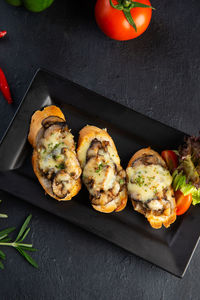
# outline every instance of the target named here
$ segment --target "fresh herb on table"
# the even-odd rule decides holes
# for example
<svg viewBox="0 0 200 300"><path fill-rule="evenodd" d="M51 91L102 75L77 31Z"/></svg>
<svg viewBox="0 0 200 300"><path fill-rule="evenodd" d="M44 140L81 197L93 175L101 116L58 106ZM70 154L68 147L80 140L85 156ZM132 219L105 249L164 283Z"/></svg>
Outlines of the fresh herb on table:
<svg viewBox="0 0 200 300"><path fill-rule="evenodd" d="M8 235L15 230L15 227L13 227L7 228L1 231L0 232L0 247L3 246L9 246L15 248L30 264L36 268L38 268L37 264L34 260L26 251L34 251L38 250L34 248L32 244L28 244L22 243L24 241L28 234L31 228L27 228L32 216L33 215L29 215L26 219L19 232L15 240L11 242L11 238ZM6 256L4 252L0 249L0 269L4 269L4 266L2 261L5 260Z"/></svg>
<svg viewBox="0 0 200 300"><path fill-rule="evenodd" d="M4 214L0 213L0 218L7 218L8 217L7 214ZM0 200L0 204L2 201L3 200Z"/></svg>

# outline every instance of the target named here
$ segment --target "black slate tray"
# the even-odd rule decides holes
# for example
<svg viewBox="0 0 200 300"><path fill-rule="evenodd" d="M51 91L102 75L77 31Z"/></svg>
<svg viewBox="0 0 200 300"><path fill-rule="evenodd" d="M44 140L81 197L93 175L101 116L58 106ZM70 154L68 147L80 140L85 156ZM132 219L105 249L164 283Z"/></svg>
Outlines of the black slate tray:
<svg viewBox="0 0 200 300"><path fill-rule="evenodd" d="M123 212L108 214L102 214L92 209L89 203L88 194L85 188L70 202L59 202L45 195L33 172L31 164L31 156L32 150L27 141L30 119L33 112L47 105L55 104L61 108L71 129L77 140L79 130L87 124L94 125L107 129L114 140L121 158L122 166L125 168L132 154L140 148L149 146L158 151L165 149L175 149L183 140L184 134L181 132L142 115L93 92L61 77L40 69L35 76L14 118L4 136L0 145L0 189L7 192L73 223L143 258L172 273L177 276L183 277L199 239L200 207L192 207L187 214L181 217L167 229L153 230L144 217L133 210L130 201Z"/></svg>

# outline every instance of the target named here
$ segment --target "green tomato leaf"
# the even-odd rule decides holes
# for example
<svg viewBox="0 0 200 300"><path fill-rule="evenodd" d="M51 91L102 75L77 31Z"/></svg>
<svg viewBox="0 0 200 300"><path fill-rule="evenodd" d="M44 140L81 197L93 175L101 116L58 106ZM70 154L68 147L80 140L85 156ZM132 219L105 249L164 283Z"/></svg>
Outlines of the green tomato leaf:
<svg viewBox="0 0 200 300"><path fill-rule="evenodd" d="M123 12L126 18L129 23L135 30L137 33L137 28L135 23L130 12L130 10L123 10Z"/></svg>
<svg viewBox="0 0 200 300"><path fill-rule="evenodd" d="M110 0L110 3L111 7L119 10L123 10L123 4L122 6L121 1L118 1L118 4L116 5L113 4L112 0Z"/></svg>
<svg viewBox="0 0 200 300"><path fill-rule="evenodd" d="M136 2L132 1L132 5L130 5L134 8L135 7L147 8L150 8L155 10L156 9L151 6L138 2Z"/></svg>

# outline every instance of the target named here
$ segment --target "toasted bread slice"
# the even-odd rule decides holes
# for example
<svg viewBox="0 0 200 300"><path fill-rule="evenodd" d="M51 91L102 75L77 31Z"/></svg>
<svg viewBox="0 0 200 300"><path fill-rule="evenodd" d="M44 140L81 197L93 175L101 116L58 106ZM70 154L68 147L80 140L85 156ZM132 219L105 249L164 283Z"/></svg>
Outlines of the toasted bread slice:
<svg viewBox="0 0 200 300"><path fill-rule="evenodd" d="M173 189L171 188L172 178L168 170L164 161L160 155L155 151L149 148L145 148L140 150L133 155L129 162L126 170L127 176L127 183L128 193L133 205L134 209L142 214L146 217L150 224L154 228L161 228L163 224L165 227L169 227L176 219L176 206Z"/></svg>
<svg viewBox="0 0 200 300"><path fill-rule="evenodd" d="M34 147L32 161L33 169L40 183L47 194L59 201L64 200L69 200L77 194L81 188L81 181L80 176L82 171L76 155L73 136L69 130L62 112L58 107L52 105L47 107L40 111L39 110L34 113L31 120L30 129L28 137L29 142Z"/></svg>
<svg viewBox="0 0 200 300"><path fill-rule="evenodd" d="M120 164L120 159L114 143L112 139L105 129L101 129L97 127L87 125L80 131L77 152L78 158L83 171L83 181L87 188L90 194L90 198L93 208L101 212L108 213L115 211L117 212L123 210L127 202L127 191L125 182L126 178L126 175Z"/></svg>

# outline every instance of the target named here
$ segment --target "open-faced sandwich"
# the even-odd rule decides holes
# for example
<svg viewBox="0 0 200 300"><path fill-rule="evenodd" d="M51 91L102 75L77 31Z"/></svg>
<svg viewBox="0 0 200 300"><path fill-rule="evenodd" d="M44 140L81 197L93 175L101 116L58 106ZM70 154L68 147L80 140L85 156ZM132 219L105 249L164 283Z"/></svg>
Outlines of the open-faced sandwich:
<svg viewBox="0 0 200 300"><path fill-rule="evenodd" d="M132 202L134 209L142 214L146 217L150 224L154 228L161 228L163 224L165 227L169 227L176 219L176 205L173 190L171 186L172 182L172 177L169 172L166 166L165 162L159 154L153 150L149 148L145 148L140 150L133 155L129 162L126 170L127 176L127 183L128 193Z"/></svg>
<svg viewBox="0 0 200 300"><path fill-rule="evenodd" d="M75 151L75 145L73 136L69 130L64 116L61 110L55 106L49 106L40 111L40 109L34 113L31 120L30 129L28 139L34 149L32 159L33 169L40 183L46 192L52 197L58 200L69 200L77 194L81 187L81 181L80 176L82 171Z"/></svg>
<svg viewBox="0 0 200 300"><path fill-rule="evenodd" d="M114 143L112 139L105 129L100 129L94 126L85 126L80 132L77 152L79 161L83 171L83 181L89 191L91 203L94 209L105 213L109 213L115 211L121 211L126 205L127 201L126 174L120 164L120 160Z"/></svg>

